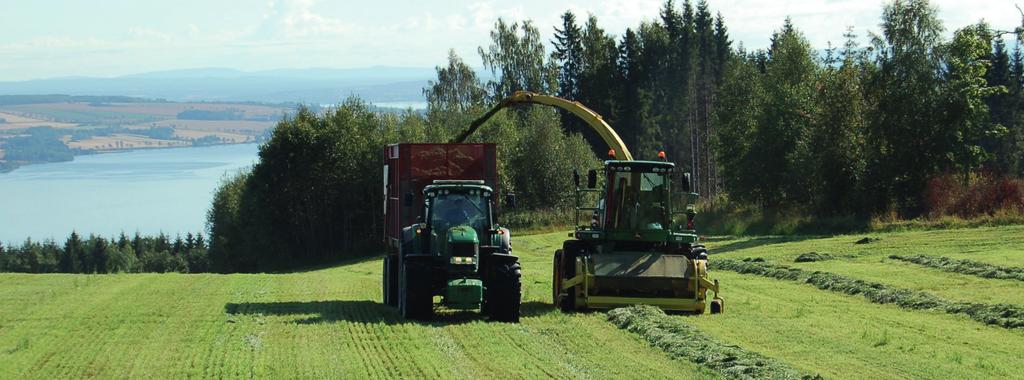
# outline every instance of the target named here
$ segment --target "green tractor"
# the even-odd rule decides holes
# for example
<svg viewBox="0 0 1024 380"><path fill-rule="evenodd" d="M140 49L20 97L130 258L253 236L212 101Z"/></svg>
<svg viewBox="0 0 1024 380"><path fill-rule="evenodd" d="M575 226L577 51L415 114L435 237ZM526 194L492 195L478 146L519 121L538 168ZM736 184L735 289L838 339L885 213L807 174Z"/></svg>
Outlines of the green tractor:
<svg viewBox="0 0 1024 380"><path fill-rule="evenodd" d="M518 322L521 302L521 269L517 257L511 254L509 230L497 225L492 218L491 205L492 190L481 181L436 181L424 188L424 222L404 228L400 257L392 274L397 274L396 302L402 317L427 321L433 316L433 296L441 296L441 304L452 309L479 309L493 321Z"/></svg>
<svg viewBox="0 0 1024 380"><path fill-rule="evenodd" d="M696 193L690 192L690 174L678 172L673 163L660 161L612 160L605 161L603 172L606 181L602 189L597 187L598 170L589 170L586 187L580 187L580 174L574 173L576 185L576 229L553 256L553 302L564 311L611 308L637 304L653 305L665 310L703 314L708 303L713 314L723 312L723 301L718 296L718 282L709 280L707 273L707 250L699 243L694 225ZM601 199L596 207L583 207L583 193L599 193ZM709 304L706 294L709 289L715 293ZM582 213L588 216L586 224L581 224ZM685 215L685 222L681 221L680 215ZM685 202L685 207L675 207Z"/></svg>
<svg viewBox="0 0 1024 380"><path fill-rule="evenodd" d="M403 319L428 320L434 316L434 297L441 296L441 305L458 310L479 309L493 321L519 322L521 300L521 269L517 257L512 254L509 230L498 225L494 186L497 182L495 144L395 144L384 147L385 226L388 252L383 261L383 298L385 304L397 307ZM514 207L515 196L510 194L505 197L509 206Z"/></svg>

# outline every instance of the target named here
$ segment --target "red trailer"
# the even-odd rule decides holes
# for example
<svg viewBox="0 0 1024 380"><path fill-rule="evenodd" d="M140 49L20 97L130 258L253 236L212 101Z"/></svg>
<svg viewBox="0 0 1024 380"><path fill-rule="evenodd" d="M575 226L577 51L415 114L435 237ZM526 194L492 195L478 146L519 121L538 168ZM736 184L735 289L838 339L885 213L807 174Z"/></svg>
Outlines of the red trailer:
<svg viewBox="0 0 1024 380"><path fill-rule="evenodd" d="M403 143L389 145L384 148L384 166L383 171L385 201L384 205L385 227L385 236L389 253L396 253L401 240L402 229L415 223L423 209L423 188L437 180L482 180L499 195L497 176L496 147L494 143ZM404 200L410 193L413 198L412 207L404 207Z"/></svg>

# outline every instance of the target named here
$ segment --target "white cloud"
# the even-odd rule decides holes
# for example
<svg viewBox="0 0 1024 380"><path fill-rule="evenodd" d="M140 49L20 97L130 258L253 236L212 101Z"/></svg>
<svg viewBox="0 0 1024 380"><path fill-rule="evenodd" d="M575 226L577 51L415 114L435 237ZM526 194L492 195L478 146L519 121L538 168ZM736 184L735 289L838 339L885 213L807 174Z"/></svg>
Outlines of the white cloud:
<svg viewBox="0 0 1024 380"><path fill-rule="evenodd" d="M74 29L43 29L0 37L0 50L6 53L0 65L0 79L70 75L109 75L172 68L219 66L252 69L321 66L348 67L381 65L432 66L443 63L449 49L454 48L470 65L479 65L476 48L490 43L488 34L499 17L511 22L532 19L547 42L566 8L576 13L581 24L593 13L607 32L620 37L627 27L636 28L642 21L657 20L663 0L524 0L517 2L478 0L443 4L411 1L398 5L381 1L360 3L307 0L250 0L256 3L220 22L181 14L165 23L132 24L141 18L126 14L113 20L105 32L79 25ZM829 42L840 44L847 26L855 26L855 32L866 42L867 31L877 31L884 0L732 0L711 2L711 11L723 13L732 39L750 49L765 48L772 34L788 15L815 47L822 48ZM931 0L938 6L948 33L984 17L994 28L1011 29L1022 24L1013 0ZM82 15L83 21L95 15ZM46 15L27 15L42 19Z"/></svg>
<svg viewBox="0 0 1024 380"><path fill-rule="evenodd" d="M313 8L317 4L317 0L286 0L279 3L273 1L267 2L267 11L263 12L263 19L262 24L256 33L258 38L275 37L298 38L330 36L340 35L355 29L352 25L347 24L336 18L328 17L315 12Z"/></svg>

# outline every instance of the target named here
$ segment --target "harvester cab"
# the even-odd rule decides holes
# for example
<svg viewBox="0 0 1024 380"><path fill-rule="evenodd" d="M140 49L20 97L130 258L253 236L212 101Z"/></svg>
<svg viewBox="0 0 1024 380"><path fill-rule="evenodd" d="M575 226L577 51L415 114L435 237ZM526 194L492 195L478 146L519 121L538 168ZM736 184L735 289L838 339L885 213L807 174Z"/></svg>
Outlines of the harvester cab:
<svg viewBox="0 0 1024 380"><path fill-rule="evenodd" d="M385 206L390 253L384 259L383 282L384 303L398 307L401 316L408 319L428 320L434 316L434 298L439 295L441 304L450 309L464 310L479 309L495 321L518 322L521 302L521 269L516 256L512 255L509 230L497 224L494 184L496 177L493 144L397 144L386 148L389 165L385 167L385 189L389 200ZM478 177L486 180L452 178Z"/></svg>
<svg viewBox="0 0 1024 380"><path fill-rule="evenodd" d="M576 173L576 229L554 257L553 302L565 311L594 308L608 308L636 304L650 304L666 310L702 313L708 303L706 292L711 289L715 295L709 304L713 313L721 312L723 304L718 295L718 282L707 279L707 251L699 242L693 225L695 193L690 192L688 174L677 172L674 164L668 162L609 160L604 164L604 187L599 189L596 184L597 170L590 171L586 187L581 187ZM585 193L598 193L601 199L596 207L584 206ZM591 216L587 223L581 223L585 216Z"/></svg>

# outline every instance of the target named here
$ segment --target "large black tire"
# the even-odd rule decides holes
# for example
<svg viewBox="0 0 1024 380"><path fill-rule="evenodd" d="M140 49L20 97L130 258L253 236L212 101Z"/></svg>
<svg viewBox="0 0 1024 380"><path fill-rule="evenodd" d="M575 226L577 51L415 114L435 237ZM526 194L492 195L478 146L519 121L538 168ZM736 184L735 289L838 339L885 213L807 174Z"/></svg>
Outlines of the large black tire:
<svg viewBox="0 0 1024 380"><path fill-rule="evenodd" d="M433 297L429 290L429 274L422 268L404 263L401 264L399 279L400 284L399 295L399 312L404 319L427 321L433 318Z"/></svg>
<svg viewBox="0 0 1024 380"><path fill-rule="evenodd" d="M520 319L521 299L521 265L517 262L499 264L493 269L491 278L488 284L486 293L487 313L493 321L518 323Z"/></svg>
<svg viewBox="0 0 1024 380"><path fill-rule="evenodd" d="M561 278L558 281L560 287L563 282L576 276L576 257L580 248L576 241L566 241L563 245L562 255L559 259L558 270L557 276ZM567 313L576 311L576 287L560 293L556 305L562 311Z"/></svg>
<svg viewBox="0 0 1024 380"><path fill-rule="evenodd" d="M562 284L561 267L563 254L563 250L560 249L555 251L552 266L552 305L559 306L561 299L561 288Z"/></svg>
<svg viewBox="0 0 1024 380"><path fill-rule="evenodd" d="M398 306L398 293L399 289L398 282L398 260L397 255L385 255L383 262L382 279L383 297L383 301L385 305L396 307Z"/></svg>

